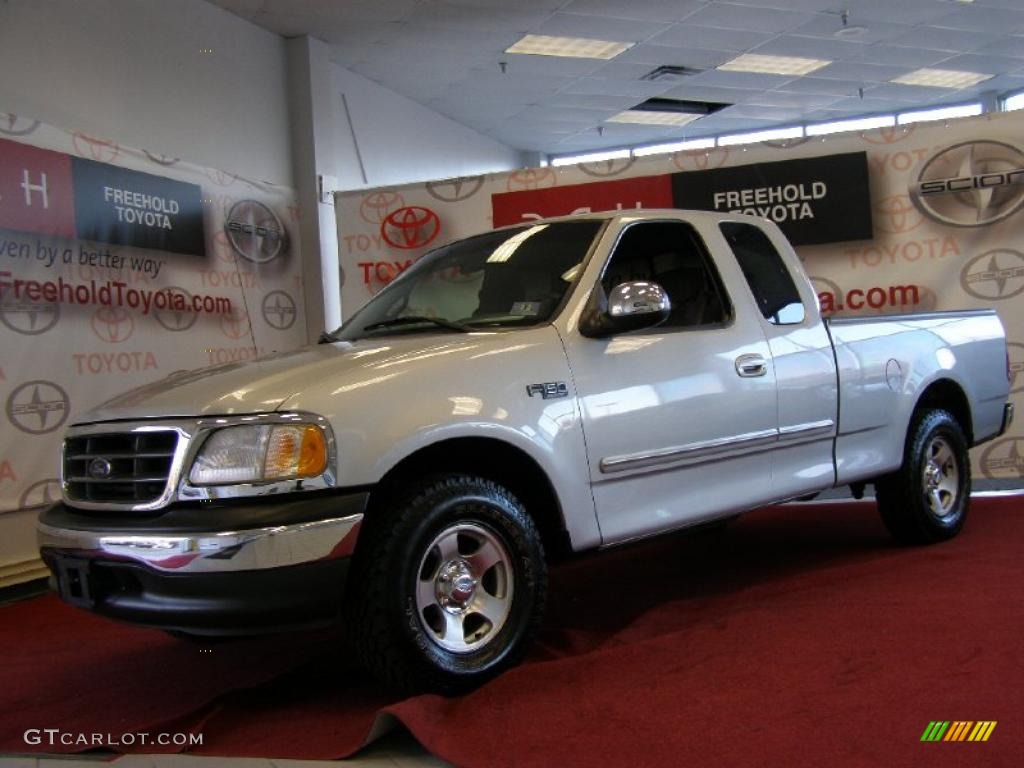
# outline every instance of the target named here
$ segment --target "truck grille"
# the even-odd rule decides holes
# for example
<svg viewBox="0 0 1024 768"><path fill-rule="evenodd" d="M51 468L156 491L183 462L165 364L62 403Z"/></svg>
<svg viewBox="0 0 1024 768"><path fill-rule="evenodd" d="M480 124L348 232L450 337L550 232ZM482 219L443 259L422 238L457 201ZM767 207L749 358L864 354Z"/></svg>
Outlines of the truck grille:
<svg viewBox="0 0 1024 768"><path fill-rule="evenodd" d="M105 433L68 437L64 445L64 481L65 493L69 501L102 502L125 504L141 504L157 501L166 489L178 440L178 434L174 429L128 433Z"/></svg>

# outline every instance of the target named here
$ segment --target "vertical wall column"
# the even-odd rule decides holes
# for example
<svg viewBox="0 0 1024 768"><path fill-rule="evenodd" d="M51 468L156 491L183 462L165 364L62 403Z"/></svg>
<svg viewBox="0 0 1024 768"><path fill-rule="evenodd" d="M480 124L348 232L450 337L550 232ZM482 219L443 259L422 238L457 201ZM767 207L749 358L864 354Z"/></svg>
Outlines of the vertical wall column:
<svg viewBox="0 0 1024 768"><path fill-rule="evenodd" d="M308 341L315 341L322 329L335 329L341 321L339 252L333 199L326 203L320 201L318 177L334 173L336 159L332 71L329 44L307 35L287 40L289 101L292 157L295 184L301 209L300 229L302 240L303 279Z"/></svg>

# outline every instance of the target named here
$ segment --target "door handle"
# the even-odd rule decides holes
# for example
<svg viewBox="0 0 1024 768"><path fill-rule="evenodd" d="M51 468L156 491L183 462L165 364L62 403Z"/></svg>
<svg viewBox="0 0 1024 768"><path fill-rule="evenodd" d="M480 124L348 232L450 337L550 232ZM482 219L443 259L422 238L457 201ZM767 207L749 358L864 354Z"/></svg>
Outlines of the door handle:
<svg viewBox="0 0 1024 768"><path fill-rule="evenodd" d="M735 367L737 372L740 377L749 378L764 376L767 371L767 363L764 357L758 354L745 354L738 357L735 361Z"/></svg>

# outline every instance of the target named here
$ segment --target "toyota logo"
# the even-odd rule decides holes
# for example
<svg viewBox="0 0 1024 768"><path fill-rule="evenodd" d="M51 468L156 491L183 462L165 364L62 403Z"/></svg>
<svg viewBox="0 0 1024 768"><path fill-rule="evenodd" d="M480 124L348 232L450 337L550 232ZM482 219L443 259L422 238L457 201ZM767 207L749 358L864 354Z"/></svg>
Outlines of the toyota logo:
<svg viewBox="0 0 1024 768"><path fill-rule="evenodd" d="M65 390L55 383L43 380L33 380L20 385L11 392L6 402L6 412L9 420L17 429L30 434L42 434L55 431L65 422L69 414L70 406L69 398Z"/></svg>
<svg viewBox="0 0 1024 768"><path fill-rule="evenodd" d="M963 290L975 298L986 300L1002 300L1012 298L1024 292L1024 254L1010 249L996 249L982 254L970 260L962 269L960 280Z"/></svg>
<svg viewBox="0 0 1024 768"><path fill-rule="evenodd" d="M96 457L91 460L88 466L88 473L92 478L99 479L106 479L111 475L112 469L111 462L105 458L101 457Z"/></svg>
<svg viewBox="0 0 1024 768"><path fill-rule="evenodd" d="M359 212L362 219L370 224L379 225L385 220L390 213L404 206L404 199L399 193L388 190L381 190L367 194L362 200Z"/></svg>
<svg viewBox="0 0 1024 768"><path fill-rule="evenodd" d="M915 125L904 125L902 126L884 126L877 129L873 129L860 132L860 136L865 142L877 145L889 145L900 141L908 137L915 129Z"/></svg>
<svg viewBox="0 0 1024 768"><path fill-rule="evenodd" d="M507 191L532 190L557 186L558 179L553 169L549 167L544 168L526 169L513 172L508 175L506 183Z"/></svg>
<svg viewBox="0 0 1024 768"><path fill-rule="evenodd" d="M130 312L124 308L103 306L97 309L92 318L91 322L92 330L97 337L108 343L120 343L128 339L134 331L134 321Z"/></svg>
<svg viewBox="0 0 1024 768"><path fill-rule="evenodd" d="M635 157L631 156L627 158L616 158L595 162L585 162L577 164L577 168L585 174L595 177L608 177L618 175L629 169L635 162Z"/></svg>
<svg viewBox="0 0 1024 768"><path fill-rule="evenodd" d="M26 335L36 335L44 333L56 325L60 316L60 304L42 301L33 302L26 299L11 299L0 302L0 323L18 333Z"/></svg>
<svg viewBox="0 0 1024 768"><path fill-rule="evenodd" d="M179 158L171 157L156 153L152 153L146 150L142 150L143 152L150 161L156 164L167 167L177 164L180 160Z"/></svg>
<svg viewBox="0 0 1024 768"><path fill-rule="evenodd" d="M893 195L880 199L875 206L875 215L873 219L876 230L889 234L899 234L912 231L924 223L924 217L920 212L911 202L909 197L905 195Z"/></svg>
<svg viewBox="0 0 1024 768"><path fill-rule="evenodd" d="M227 215L224 226L229 241L237 254L254 263L267 263L287 251L287 233L278 217L267 205L255 200L242 200L233 205Z"/></svg>
<svg viewBox="0 0 1024 768"><path fill-rule="evenodd" d="M1016 478L1024 476L1024 457L1021 453L1021 443L1024 442L1024 438L1012 437L994 441L982 454L980 461L981 473L988 479Z"/></svg>
<svg viewBox="0 0 1024 768"><path fill-rule="evenodd" d="M295 302L289 294L282 290L275 290L267 294L262 301L262 312L264 319L268 325L277 330L287 330L294 325L297 314Z"/></svg>
<svg viewBox="0 0 1024 768"><path fill-rule="evenodd" d="M100 139L81 133L73 133L73 145L77 154L83 157L90 157L95 161L110 163L120 155L120 148L118 144L111 140Z"/></svg>
<svg viewBox="0 0 1024 768"><path fill-rule="evenodd" d="M437 214L427 208L420 206L408 206L390 213L381 224L381 236L388 245L405 250L417 249L428 245L440 234L441 224Z"/></svg>
<svg viewBox="0 0 1024 768"><path fill-rule="evenodd" d="M433 182L427 182L425 186L427 192L436 199L443 202L457 202L465 200L476 194L482 187L484 183L484 176L475 176L471 177L463 177Z"/></svg>
<svg viewBox="0 0 1024 768"><path fill-rule="evenodd" d="M911 199L923 214L940 223L958 227L976 227L989 225L1011 216L1024 206L1024 153L1012 145L994 141L974 141L954 145L939 152L925 162L910 189Z"/></svg>
<svg viewBox="0 0 1024 768"><path fill-rule="evenodd" d="M247 321L247 316L234 306L230 313L222 314L220 318L220 326L223 334L228 338L234 340L240 339L250 331L249 324Z"/></svg>
<svg viewBox="0 0 1024 768"><path fill-rule="evenodd" d="M713 169L721 167L725 164L729 156L729 147L722 148L683 150L673 153L672 158L676 167L683 171Z"/></svg>
<svg viewBox="0 0 1024 768"><path fill-rule="evenodd" d="M761 141L762 145L778 149L788 149L803 145L811 140L811 137L794 137L792 138Z"/></svg>
<svg viewBox="0 0 1024 768"><path fill-rule="evenodd" d="M196 311L168 309L155 309L151 312L159 324L167 330L173 332L179 332L187 330L194 325L198 317ZM178 286L168 286L165 291L174 295L182 295L185 299L186 306L192 307L192 293Z"/></svg>

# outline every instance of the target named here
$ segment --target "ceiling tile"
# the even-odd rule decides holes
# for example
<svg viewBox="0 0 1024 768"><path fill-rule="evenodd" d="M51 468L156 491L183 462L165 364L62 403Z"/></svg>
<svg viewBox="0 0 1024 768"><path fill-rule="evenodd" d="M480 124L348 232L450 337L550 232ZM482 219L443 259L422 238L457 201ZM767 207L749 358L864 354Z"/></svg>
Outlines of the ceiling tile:
<svg viewBox="0 0 1024 768"><path fill-rule="evenodd" d="M745 6L728 3L714 3L686 18L686 23L725 29L735 29L769 33L776 33L786 31L805 23L811 18L809 14L804 12Z"/></svg>
<svg viewBox="0 0 1024 768"><path fill-rule="evenodd" d="M856 98L842 99L830 106L843 110L845 115L833 119L843 119L847 117L855 117L873 113L894 112L907 109L908 102L894 99L866 97L862 99Z"/></svg>
<svg viewBox="0 0 1024 768"><path fill-rule="evenodd" d="M656 45L725 50L735 52L744 51L773 39L774 33L747 30L727 29L698 25L688 22L673 25L668 29L651 38L649 42Z"/></svg>
<svg viewBox="0 0 1024 768"><path fill-rule="evenodd" d="M604 78L608 78L616 80L639 81L645 75L651 71L651 65L646 63L636 62L611 61L604 65L594 73L594 77Z"/></svg>
<svg viewBox="0 0 1024 768"><path fill-rule="evenodd" d="M882 83L890 81L894 78L907 73L908 68L904 67L880 65L862 62L837 62L813 73L816 78L836 79L854 81Z"/></svg>
<svg viewBox="0 0 1024 768"><path fill-rule="evenodd" d="M541 25L530 30L533 33L543 35L580 37L612 41L633 42L641 42L668 28L668 24L617 18L606 16L556 13Z"/></svg>
<svg viewBox="0 0 1024 768"><path fill-rule="evenodd" d="M735 57L735 52L719 50L707 50L699 48L687 47L683 48L643 43L633 47L617 57L615 61L634 62L647 64L652 69L656 66L664 65L683 66L699 70L713 68Z"/></svg>
<svg viewBox="0 0 1024 768"><path fill-rule="evenodd" d="M889 98L906 102L917 103L924 105L941 102L948 102L956 99L956 91L949 89L891 83L885 83L877 86L871 90L870 95L874 98L885 99Z"/></svg>
<svg viewBox="0 0 1024 768"><path fill-rule="evenodd" d="M1007 36L1001 38L985 47L984 52L990 54L995 55L1024 58L1024 36Z"/></svg>
<svg viewBox="0 0 1024 768"><path fill-rule="evenodd" d="M763 90L777 87L794 80L792 76L713 70L708 70L692 77L692 83L696 85L733 88L743 88Z"/></svg>
<svg viewBox="0 0 1024 768"><path fill-rule="evenodd" d="M747 100L747 104L795 108L800 108L824 106L832 103L842 96L851 93L856 93L856 86L850 91L840 94L804 93L788 91L783 89L766 91ZM830 82L826 79L821 82Z"/></svg>
<svg viewBox="0 0 1024 768"><path fill-rule="evenodd" d="M990 74L994 75L1003 72L1011 71L1024 63L1019 59L1007 57L986 55L986 53L981 52L973 54L960 54L946 59L937 65L939 68Z"/></svg>
<svg viewBox="0 0 1024 768"><path fill-rule="evenodd" d="M662 95L667 98L716 103L722 103L733 104L747 100L762 93L762 89L707 87L690 83L674 87Z"/></svg>
<svg viewBox="0 0 1024 768"><path fill-rule="evenodd" d="M781 123L786 122L799 122L804 110L797 108L772 106L752 104L730 106L725 114L730 118L737 117L763 119Z"/></svg>
<svg viewBox="0 0 1024 768"><path fill-rule="evenodd" d="M996 34L1005 34L1024 31L1024 5L1020 5L1017 10L979 7L972 4L930 22L933 26L946 27L956 30L967 30L985 32Z"/></svg>
<svg viewBox="0 0 1024 768"><path fill-rule="evenodd" d="M873 43L891 39L906 33L912 29L911 25L894 22L876 23L865 21L858 25L851 20L846 28L855 33L848 36L836 36L844 28L840 14L817 14L808 22L792 30L791 34L810 36L861 43ZM857 32L858 27L864 31Z"/></svg>
<svg viewBox="0 0 1024 768"><path fill-rule="evenodd" d="M673 85L651 82L623 81L589 76L578 79L565 88L563 92L579 94L614 95L628 95L635 96L639 102L647 98L657 96L670 89Z"/></svg>
<svg viewBox="0 0 1024 768"><path fill-rule="evenodd" d="M999 37L994 34L969 31L955 30L941 27L927 26L920 26L908 33L896 38L891 41L892 45L904 46L914 48L923 48L956 52L969 52L983 47L996 41Z"/></svg>
<svg viewBox="0 0 1024 768"><path fill-rule="evenodd" d="M541 99L538 103L539 106L573 107L599 111L611 111L618 112L634 106L636 102L636 97L632 95L613 95L577 94L561 92Z"/></svg>
<svg viewBox="0 0 1024 768"><path fill-rule="evenodd" d="M950 10L950 4L941 0L845 0L834 5L836 11L848 10L850 24L866 24L870 21L897 22L907 24L920 24L929 23L948 14Z"/></svg>
<svg viewBox="0 0 1024 768"><path fill-rule="evenodd" d="M822 59L831 61L858 58L863 55L867 44L804 36L790 35L780 35L753 50L754 53L761 54L804 57Z"/></svg>
<svg viewBox="0 0 1024 768"><path fill-rule="evenodd" d="M925 49L920 49L882 44L875 44L867 47L864 52L863 60L875 64L902 67L908 70L930 66L949 56L948 52Z"/></svg>
<svg viewBox="0 0 1024 768"><path fill-rule="evenodd" d="M706 5L706 0L631 0L627 3L620 0L574 0L560 9L564 13L591 14L636 20L673 22L681 19Z"/></svg>
<svg viewBox="0 0 1024 768"><path fill-rule="evenodd" d="M524 33L539 25L552 15L546 11L521 11L517 10L476 8L435 1L428 4L420 4L405 20L423 31L438 27L458 30L464 33L508 31Z"/></svg>
<svg viewBox="0 0 1024 768"><path fill-rule="evenodd" d="M801 95L847 96L856 95L859 88L864 85L863 81L808 77L803 77L792 81L777 91L769 91L762 95L778 93L787 93ZM760 94L755 98L760 98Z"/></svg>

